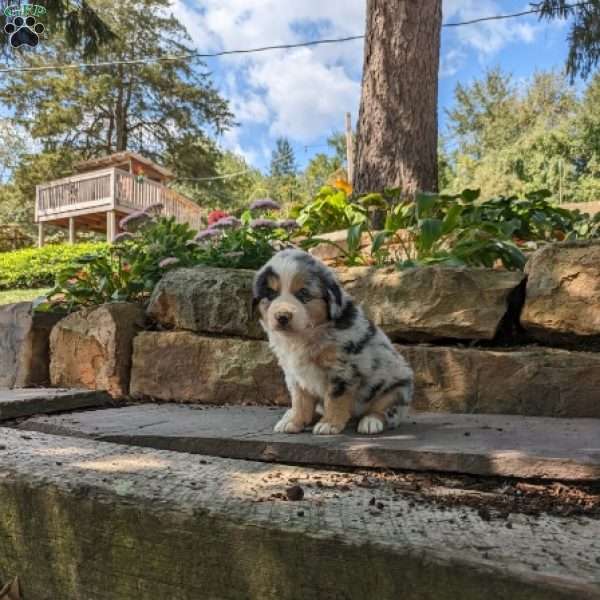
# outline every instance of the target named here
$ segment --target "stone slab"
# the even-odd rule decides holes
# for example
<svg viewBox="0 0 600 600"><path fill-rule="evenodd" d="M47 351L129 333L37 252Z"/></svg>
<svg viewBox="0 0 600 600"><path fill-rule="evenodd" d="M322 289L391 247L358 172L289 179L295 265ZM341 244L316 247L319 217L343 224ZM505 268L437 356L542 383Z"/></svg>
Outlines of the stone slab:
<svg viewBox="0 0 600 600"><path fill-rule="evenodd" d="M416 409L431 412L480 413L572 418L600 418L600 353L569 351L534 346L506 349L481 349L420 345L396 346L412 367L415 374L415 395L413 404Z"/></svg>
<svg viewBox="0 0 600 600"><path fill-rule="evenodd" d="M338 484L353 476L333 471L180 454L85 440L0 428L0 578L5 582L18 573L26 600L107 600L206 599L223 600L304 600L308 598L359 600L366 598L416 600L510 600L591 600L600 598L600 522L586 518L510 515L510 529L504 519L484 519L471 508L438 508L417 496L399 494L390 484L374 489L352 484L343 492ZM298 502L284 501L286 488L293 484L304 486L305 498ZM371 506L374 495L384 508L376 511Z"/></svg>
<svg viewBox="0 0 600 600"><path fill-rule="evenodd" d="M231 458L301 464L386 468L454 472L477 475L570 480L600 480L600 420L577 420L487 415L415 414L399 429L376 436L357 435L350 428L341 436L314 436L309 432L297 435L276 434L271 430L283 411L277 408L257 407L200 407L147 404L114 409L91 411L77 415L41 416L26 421L20 428L48 433L88 437L98 440Z"/></svg>
<svg viewBox="0 0 600 600"><path fill-rule="evenodd" d="M49 365L49 340L51 329L62 316L58 314L34 312L32 302L19 303L0 306L0 387L25 387L42 386L50 384Z"/></svg>
<svg viewBox="0 0 600 600"><path fill-rule="evenodd" d="M41 389L0 389L0 421L8 420L36 415L67 411L111 405L112 399L107 393L87 390L59 389Z"/></svg>

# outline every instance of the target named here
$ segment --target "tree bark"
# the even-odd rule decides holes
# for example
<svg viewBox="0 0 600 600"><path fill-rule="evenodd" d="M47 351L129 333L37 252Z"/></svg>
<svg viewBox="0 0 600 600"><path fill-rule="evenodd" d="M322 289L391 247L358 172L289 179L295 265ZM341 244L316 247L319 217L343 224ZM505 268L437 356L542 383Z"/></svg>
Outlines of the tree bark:
<svg viewBox="0 0 600 600"><path fill-rule="evenodd" d="M356 193L375 192L397 187L410 194L419 191L437 191L438 184L437 151L438 133L437 118L438 76L442 11L442 0L368 0L362 93L357 134L357 149L353 183Z"/></svg>

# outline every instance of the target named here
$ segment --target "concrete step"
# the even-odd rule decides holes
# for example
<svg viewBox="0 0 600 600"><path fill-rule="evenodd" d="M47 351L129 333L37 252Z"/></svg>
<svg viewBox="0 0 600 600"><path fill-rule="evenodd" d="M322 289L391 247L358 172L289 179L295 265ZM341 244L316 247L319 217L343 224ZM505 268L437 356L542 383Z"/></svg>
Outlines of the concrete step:
<svg viewBox="0 0 600 600"><path fill-rule="evenodd" d="M588 600L600 598L600 522L586 517L570 518L514 514L506 521L467 507L440 509L415 495L404 495L390 484L364 487L358 477L347 473L176 453L4 428L0 430L0 576L4 582L18 574L26 600L58 599L63 600L155 600L160 597L175 600L300 600L322 598L337 600L391 599L416 600ZM289 486L300 486L306 493L301 501L287 501Z"/></svg>
<svg viewBox="0 0 600 600"><path fill-rule="evenodd" d="M111 397L106 392L74 389L36 388L10 389L0 389L0 422L34 415L76 410L85 408L107 406L113 403Z"/></svg>
<svg viewBox="0 0 600 600"><path fill-rule="evenodd" d="M475 475L586 481L600 478L600 419L568 419L495 415L415 414L399 429L376 436L357 435L352 429L339 436L314 436L309 432L297 435L275 434L272 428L283 413L283 409L260 407L204 407L163 404L145 404L113 409L89 411L81 414L34 417L21 424L20 428L62 435L91 438L125 444L232 458L299 464L316 464L336 466L374 467L462 473Z"/></svg>

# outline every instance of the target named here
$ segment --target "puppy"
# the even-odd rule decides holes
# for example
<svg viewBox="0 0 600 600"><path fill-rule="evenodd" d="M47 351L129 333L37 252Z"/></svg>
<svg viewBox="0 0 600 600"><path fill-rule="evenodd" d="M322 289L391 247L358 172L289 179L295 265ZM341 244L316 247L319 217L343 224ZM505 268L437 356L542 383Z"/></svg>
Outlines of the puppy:
<svg viewBox="0 0 600 600"><path fill-rule="evenodd" d="M295 249L286 249L276 254L256 275L253 288L254 305L259 307L262 325L268 335L270 344L283 370L293 406L275 426L275 432L298 433L315 422L315 415L322 415L312 430L315 435L339 434L353 417L359 417L358 433L375 434L397 426L405 417L412 399L413 373L401 355L395 350L387 336L366 317L362 310L341 287L332 271L308 253Z"/></svg>

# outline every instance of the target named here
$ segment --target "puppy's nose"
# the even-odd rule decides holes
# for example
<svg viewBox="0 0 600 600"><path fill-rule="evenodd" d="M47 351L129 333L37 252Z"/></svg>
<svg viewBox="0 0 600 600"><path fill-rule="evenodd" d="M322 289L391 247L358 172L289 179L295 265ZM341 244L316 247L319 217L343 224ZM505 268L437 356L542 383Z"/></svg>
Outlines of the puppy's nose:
<svg viewBox="0 0 600 600"><path fill-rule="evenodd" d="M276 319L279 325L283 327L287 326L291 320L292 316L293 315L289 312L281 312L276 315Z"/></svg>

